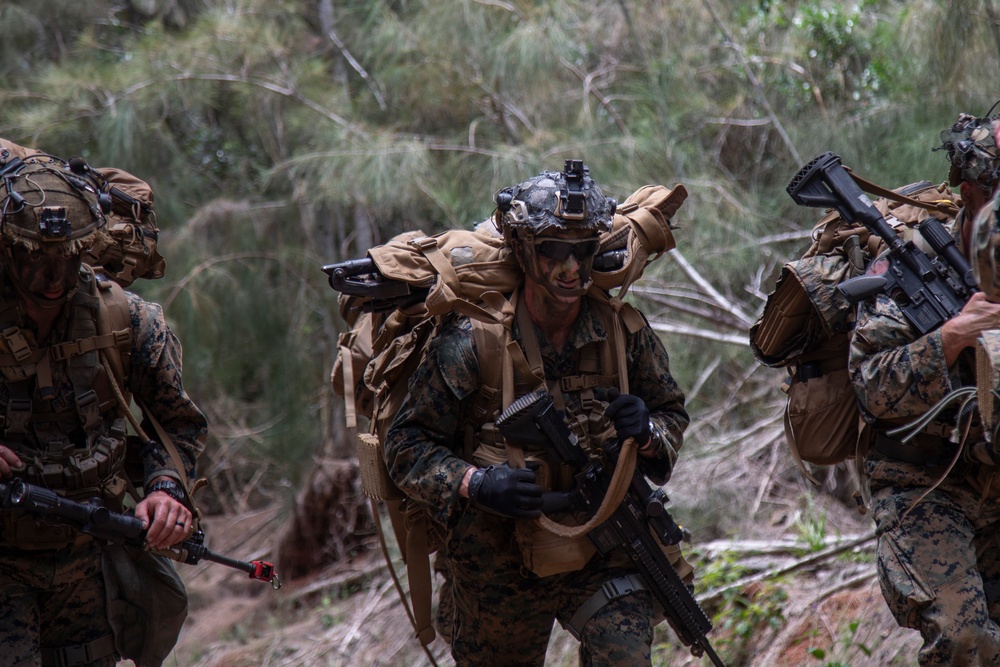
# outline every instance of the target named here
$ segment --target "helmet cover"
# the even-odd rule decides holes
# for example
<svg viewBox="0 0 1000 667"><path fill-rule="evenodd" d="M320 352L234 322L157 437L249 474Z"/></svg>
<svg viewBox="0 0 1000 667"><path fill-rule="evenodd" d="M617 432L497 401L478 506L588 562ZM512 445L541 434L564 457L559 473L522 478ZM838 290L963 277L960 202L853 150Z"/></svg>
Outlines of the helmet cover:
<svg viewBox="0 0 1000 667"><path fill-rule="evenodd" d="M551 230L586 230L596 235L610 230L616 203L614 199L606 197L590 176L588 167L581 160L567 160L563 172L545 171L517 185L499 190L493 197L497 207L495 218L496 225L509 243L514 238L537 237Z"/></svg>
<svg viewBox="0 0 1000 667"><path fill-rule="evenodd" d="M32 251L42 248L54 248L67 255L79 253L93 245L107 222L100 204L99 193L94 185L70 170L67 164L55 158L45 156L28 158L25 162L5 170L0 179L0 239L9 246L20 245Z"/></svg>
<svg viewBox="0 0 1000 667"><path fill-rule="evenodd" d="M561 296L576 296L585 293L592 283L590 275L594 258L577 258L580 265L581 284L579 288L567 289L552 285L542 277L535 246L535 239L569 231L583 231L584 235L596 237L611 229L612 217L617 207L616 200L606 197L590 176L588 167L580 160L566 160L563 172L545 171L517 185L499 190L493 197L497 206L494 222L508 246L512 247L525 272L554 294Z"/></svg>

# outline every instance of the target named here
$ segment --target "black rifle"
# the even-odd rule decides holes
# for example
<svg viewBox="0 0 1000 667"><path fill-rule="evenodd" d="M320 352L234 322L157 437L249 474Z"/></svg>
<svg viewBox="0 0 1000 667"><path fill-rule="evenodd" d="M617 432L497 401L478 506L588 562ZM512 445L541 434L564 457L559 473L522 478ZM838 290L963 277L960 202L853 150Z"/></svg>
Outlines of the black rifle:
<svg viewBox="0 0 1000 667"><path fill-rule="evenodd" d="M816 157L799 171L787 187L787 192L798 205L836 209L844 220L860 223L883 239L889 248L887 270L879 275L861 275L841 283L837 288L852 305L880 293L885 293L894 299L909 322L922 334L932 331L960 312L976 290L977 282L969 264L956 245L955 240L935 217L929 217L918 225L918 230L938 256L931 258L910 241L904 243L841 164L839 156L828 151Z"/></svg>
<svg viewBox="0 0 1000 667"><path fill-rule="evenodd" d="M361 258L333 264L323 265L322 270L327 274L331 288L343 294L363 298L359 308L366 312L380 312L397 308L404 308L424 300L429 292L430 287L419 287L399 280L387 279L383 276L371 258ZM599 254L594 258L593 271L610 272L618 270L624 266L627 251L623 249L613 249Z"/></svg>
<svg viewBox="0 0 1000 667"><path fill-rule="evenodd" d="M29 484L17 477L6 483L0 481L0 498L3 508L20 509L43 518L72 526L81 532L108 542L119 542L134 548L145 549L145 531L140 520L131 515L115 513L97 503L81 503L66 498L49 489ZM199 529L192 537L168 549L152 552L193 566L203 559L247 572L252 579L270 582L275 591L282 586L272 563L259 560L241 561L212 552L204 544L205 534Z"/></svg>
<svg viewBox="0 0 1000 667"><path fill-rule="evenodd" d="M623 549L630 557L654 598L660 604L671 626L696 657L706 653L716 667L725 667L705 636L712 628L712 623L667 559L656 540L667 546L677 545L685 535L664 507L668 499L661 488L653 489L638 469L633 474L630 487L622 502L609 519L587 534L603 557L617 548ZM610 486L612 475L602 464L591 460L554 406L553 397L543 390L520 397L497 419L496 426L507 440L522 445L546 448L556 460L566 463L575 470L576 487L568 493L549 492L543 495L543 511L586 511L592 515L598 509ZM605 444L604 450L611 462L616 464L620 450L620 443L613 441Z"/></svg>

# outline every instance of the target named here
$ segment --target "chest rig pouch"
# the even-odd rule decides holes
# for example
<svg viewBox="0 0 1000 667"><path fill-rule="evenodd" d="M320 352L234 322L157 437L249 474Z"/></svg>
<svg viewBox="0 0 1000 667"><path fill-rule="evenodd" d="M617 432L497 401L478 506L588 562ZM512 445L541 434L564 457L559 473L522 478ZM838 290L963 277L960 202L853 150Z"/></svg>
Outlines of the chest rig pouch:
<svg viewBox="0 0 1000 667"><path fill-rule="evenodd" d="M56 325L63 342L39 347L32 333L22 328L14 299L7 299L8 306L0 311L0 375L4 382L0 389L3 441L24 461L24 468L14 472L30 483L57 491L68 498L81 501L97 498L113 511L121 511L127 483L122 473L126 450L126 423L114 396L113 379L102 361L102 354L112 348L120 355L128 353L131 343L130 326L99 335L98 319L102 305L95 276L88 267L81 268L79 289L72 297ZM58 548L78 538L72 529L40 524L32 517L16 511L4 511L0 543L24 549Z"/></svg>
<svg viewBox="0 0 1000 667"><path fill-rule="evenodd" d="M508 463L514 467L537 466L536 481L547 491L569 491L575 486L574 471L566 464L554 461L544 450L523 449L518 444L505 441L493 422L505 406L510 405L516 397L542 388L553 396L556 407L566 415L568 425L590 457L603 457L603 445L616 434L613 424L605 415L607 403L596 398L594 389L615 387L624 393L628 392L625 358L625 333L621 318L606 304L592 301L592 310L601 320L608 334L605 339L587 344L577 351L577 374L552 380L546 380L540 349L522 298L515 313L523 345L513 340L510 331L499 326L473 321L473 333L480 365L482 386L479 397L489 394L495 397L493 408L484 408L480 399L472 409L488 419L477 429L471 459L479 467ZM581 570L597 552L587 535L567 537L552 533L535 521L516 520L515 533L524 567L541 577ZM566 526L583 526L589 517L565 513L548 518Z"/></svg>

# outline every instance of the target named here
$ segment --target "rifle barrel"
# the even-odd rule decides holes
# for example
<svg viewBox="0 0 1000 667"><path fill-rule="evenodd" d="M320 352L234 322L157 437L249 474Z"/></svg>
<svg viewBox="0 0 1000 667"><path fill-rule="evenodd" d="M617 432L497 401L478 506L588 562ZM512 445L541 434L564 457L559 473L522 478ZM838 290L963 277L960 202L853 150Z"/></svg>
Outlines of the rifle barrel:
<svg viewBox="0 0 1000 667"><path fill-rule="evenodd" d="M81 532L109 542L120 542L138 548L146 548L145 539L146 530L142 526L142 522L134 516L113 512L97 503L81 503L64 497L49 489L26 483L18 477L7 482L0 482L0 504L4 509L16 508L44 517L55 519L74 527ZM276 591L282 585L271 563L259 560L247 562L212 552L203 545L204 533L200 530L194 536L170 549L154 551L159 554L187 564L194 564L203 559L247 572L251 578L269 582Z"/></svg>

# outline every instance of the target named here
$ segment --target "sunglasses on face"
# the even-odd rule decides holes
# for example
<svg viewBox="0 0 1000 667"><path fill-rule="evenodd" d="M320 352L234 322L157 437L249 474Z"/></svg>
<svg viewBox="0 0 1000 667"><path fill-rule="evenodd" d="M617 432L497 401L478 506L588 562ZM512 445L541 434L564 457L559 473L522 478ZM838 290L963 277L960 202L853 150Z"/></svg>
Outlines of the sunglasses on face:
<svg viewBox="0 0 1000 667"><path fill-rule="evenodd" d="M560 239L556 240L550 239L535 241L536 252L540 256L559 262L565 261L572 254L580 262L593 258L597 253L600 243L598 239L589 238L585 239L570 240Z"/></svg>

